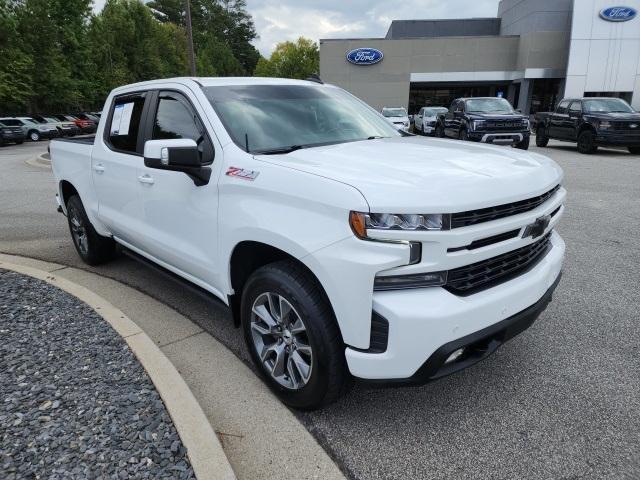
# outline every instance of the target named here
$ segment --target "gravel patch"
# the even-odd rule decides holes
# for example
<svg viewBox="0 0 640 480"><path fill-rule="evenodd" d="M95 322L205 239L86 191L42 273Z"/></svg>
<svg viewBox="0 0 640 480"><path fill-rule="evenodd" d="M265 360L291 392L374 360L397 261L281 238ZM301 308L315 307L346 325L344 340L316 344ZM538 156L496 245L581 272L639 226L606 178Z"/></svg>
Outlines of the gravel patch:
<svg viewBox="0 0 640 480"><path fill-rule="evenodd" d="M91 478L134 479L190 479L195 477L184 447L159 395L144 370L126 344L98 314L74 297L42 281L0 269L0 478L7 480L26 478L32 479Z"/></svg>

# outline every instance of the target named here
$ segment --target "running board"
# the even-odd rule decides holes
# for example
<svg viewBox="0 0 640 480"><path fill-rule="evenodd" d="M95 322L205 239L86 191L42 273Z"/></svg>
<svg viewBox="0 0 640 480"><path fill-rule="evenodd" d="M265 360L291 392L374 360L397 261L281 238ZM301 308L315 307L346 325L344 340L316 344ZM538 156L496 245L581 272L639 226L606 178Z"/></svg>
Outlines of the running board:
<svg viewBox="0 0 640 480"><path fill-rule="evenodd" d="M203 288L192 283L178 275L120 244L117 244L121 252L128 257L142 264L158 273L162 276L180 285L187 290L213 305L229 310L229 306L213 294Z"/></svg>

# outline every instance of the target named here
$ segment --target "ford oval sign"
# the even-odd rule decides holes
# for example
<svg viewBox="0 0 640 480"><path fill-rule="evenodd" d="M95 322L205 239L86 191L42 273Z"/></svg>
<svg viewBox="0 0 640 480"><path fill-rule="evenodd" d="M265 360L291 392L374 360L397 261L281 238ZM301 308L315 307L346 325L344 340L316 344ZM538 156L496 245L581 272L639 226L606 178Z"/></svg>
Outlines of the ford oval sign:
<svg viewBox="0 0 640 480"><path fill-rule="evenodd" d="M628 21L632 19L637 15L637 11L631 7L618 6L606 8L600 11L600 16L605 20L615 22L621 22Z"/></svg>
<svg viewBox="0 0 640 480"><path fill-rule="evenodd" d="M377 49L373 48L357 48L347 53L346 57L349 62L356 65L371 65L375 64L379 62L383 59L383 52Z"/></svg>

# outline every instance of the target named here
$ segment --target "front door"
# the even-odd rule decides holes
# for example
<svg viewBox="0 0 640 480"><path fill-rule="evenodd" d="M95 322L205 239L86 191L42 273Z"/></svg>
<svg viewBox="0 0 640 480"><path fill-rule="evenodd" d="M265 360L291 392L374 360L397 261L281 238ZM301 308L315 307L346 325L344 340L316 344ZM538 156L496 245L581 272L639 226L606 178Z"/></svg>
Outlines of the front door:
<svg viewBox="0 0 640 480"><path fill-rule="evenodd" d="M205 287L216 283L214 279L216 273L218 196L215 170L208 185L196 186L191 178L182 172L146 168L143 163L140 170L138 187L141 199L141 220L145 234L140 240L143 250L171 268L187 274L197 283ZM199 146L201 157L205 163L213 162L215 152L213 143L201 119L207 117L179 91L162 91L154 93L149 114L150 123L146 129L146 140L189 138L195 140ZM223 151L219 148L217 153L220 157Z"/></svg>
<svg viewBox="0 0 640 480"><path fill-rule="evenodd" d="M102 136L102 141L96 141L92 151L91 165L93 182L98 200L98 216L101 222L106 225L114 236L130 243L134 239L138 228L139 208L139 189L137 173L143 162L140 126L146 100L149 95L145 92L116 97L110 107L103 131L97 133Z"/></svg>
<svg viewBox="0 0 640 480"><path fill-rule="evenodd" d="M560 102L555 112L552 113L550 117L549 128L549 135L553 138L565 139L567 137L566 124L569 119L568 109L570 101L565 100Z"/></svg>

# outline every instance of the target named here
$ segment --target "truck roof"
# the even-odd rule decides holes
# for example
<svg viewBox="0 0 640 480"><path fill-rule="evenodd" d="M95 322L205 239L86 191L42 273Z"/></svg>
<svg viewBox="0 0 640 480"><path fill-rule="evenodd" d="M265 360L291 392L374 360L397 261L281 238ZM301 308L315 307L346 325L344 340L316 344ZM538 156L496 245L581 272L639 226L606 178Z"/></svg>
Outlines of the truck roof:
<svg viewBox="0 0 640 480"><path fill-rule="evenodd" d="M134 87L151 87L158 84L174 83L187 84L196 84L202 86L250 85L313 85L317 86L322 85L315 81L290 79L282 78L260 77L172 77L174 78L158 79L120 86L113 91L128 90Z"/></svg>

